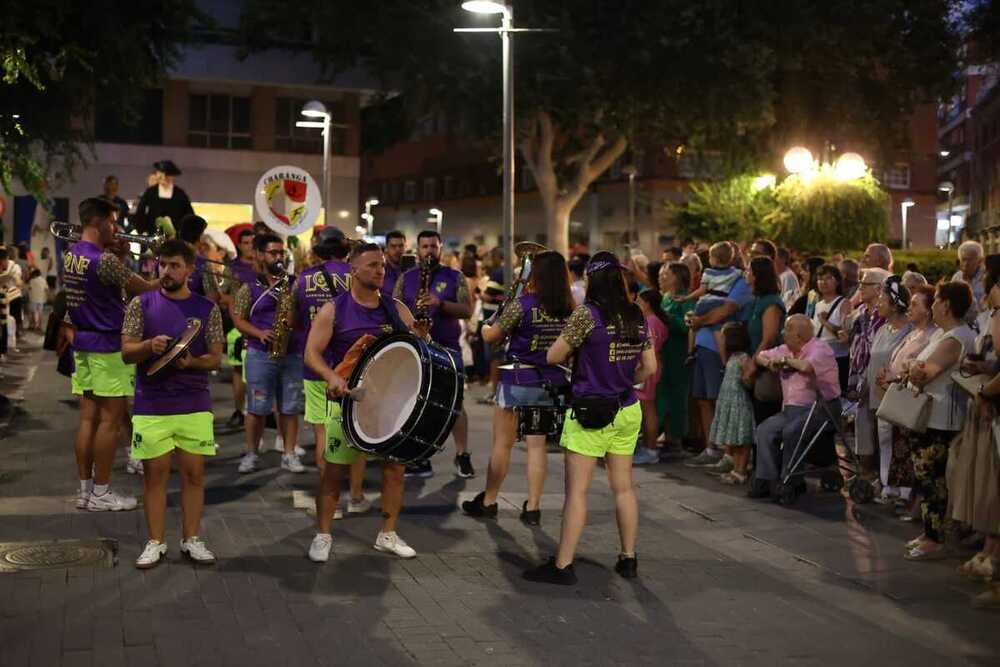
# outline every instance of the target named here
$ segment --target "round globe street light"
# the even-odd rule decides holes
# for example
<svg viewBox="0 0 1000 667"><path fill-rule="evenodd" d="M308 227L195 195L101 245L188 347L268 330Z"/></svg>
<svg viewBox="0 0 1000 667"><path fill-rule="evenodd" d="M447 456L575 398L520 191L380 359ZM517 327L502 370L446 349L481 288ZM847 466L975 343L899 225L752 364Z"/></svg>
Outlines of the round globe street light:
<svg viewBox="0 0 1000 667"><path fill-rule="evenodd" d="M908 209L916 204L916 203L913 199L908 197L901 202L902 235L902 241L901 245L903 250L907 249L908 242L907 227L907 217Z"/></svg>
<svg viewBox="0 0 1000 667"><path fill-rule="evenodd" d="M859 154L852 152L848 152L841 155L836 162L834 168L836 177L842 181L846 181L855 180L863 177L867 171L867 166L863 158Z"/></svg>
<svg viewBox="0 0 1000 667"><path fill-rule="evenodd" d="M783 159L783 163L787 171L792 174L801 174L811 170L813 167L813 157L811 153L807 148L801 146L797 146L788 150Z"/></svg>
<svg viewBox="0 0 1000 667"><path fill-rule="evenodd" d="M462 9L473 13L484 14L503 14L507 12L507 8L503 3L487 0L472 0L462 3Z"/></svg>

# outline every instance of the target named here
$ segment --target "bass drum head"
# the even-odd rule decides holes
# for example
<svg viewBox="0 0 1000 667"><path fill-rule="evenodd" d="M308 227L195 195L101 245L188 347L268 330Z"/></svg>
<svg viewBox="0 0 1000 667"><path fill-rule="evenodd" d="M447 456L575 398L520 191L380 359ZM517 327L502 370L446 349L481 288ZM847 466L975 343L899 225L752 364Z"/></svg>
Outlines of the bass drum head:
<svg viewBox="0 0 1000 667"><path fill-rule="evenodd" d="M378 350L364 366L363 377L364 400L354 402L350 417L354 431L361 440L370 446L380 445L400 432L414 410L423 380L423 367L417 349L406 341L395 341Z"/></svg>

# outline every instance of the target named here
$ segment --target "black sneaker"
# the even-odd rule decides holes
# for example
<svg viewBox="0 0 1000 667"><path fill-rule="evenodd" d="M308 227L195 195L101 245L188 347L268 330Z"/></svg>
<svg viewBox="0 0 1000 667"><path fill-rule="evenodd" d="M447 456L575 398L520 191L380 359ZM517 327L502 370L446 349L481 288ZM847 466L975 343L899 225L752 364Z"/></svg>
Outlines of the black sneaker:
<svg viewBox="0 0 1000 667"><path fill-rule="evenodd" d="M463 453L455 455L454 463L458 471L458 476L464 478L471 478L475 477L475 471L471 463L471 457L469 453Z"/></svg>
<svg viewBox="0 0 1000 667"><path fill-rule="evenodd" d="M555 557L551 557L546 563L527 570L523 572L522 577L529 581L540 583L546 583L560 585L575 585L577 582L577 577L572 563L561 569L556 566Z"/></svg>
<svg viewBox="0 0 1000 667"><path fill-rule="evenodd" d="M426 460L414 462L406 465L405 476L407 478L429 478L433 476L433 470L430 461Z"/></svg>
<svg viewBox="0 0 1000 667"><path fill-rule="evenodd" d="M522 511L520 515L520 520L525 524L529 526L540 526L540 509L532 510L531 511L527 510L527 501L524 501L522 507Z"/></svg>
<svg viewBox="0 0 1000 667"><path fill-rule="evenodd" d="M231 416L226 423L226 426L233 429L243 427L245 423L245 418L244 414L240 410L236 410Z"/></svg>
<svg viewBox="0 0 1000 667"><path fill-rule="evenodd" d="M484 503L485 492L481 492L475 496L472 500L463 502L462 507L463 511L470 516L486 518L497 518L498 504L486 505Z"/></svg>
<svg viewBox="0 0 1000 667"><path fill-rule="evenodd" d="M637 578L637 557L635 556L628 557L620 554L615 565L615 571L622 577L626 579Z"/></svg>

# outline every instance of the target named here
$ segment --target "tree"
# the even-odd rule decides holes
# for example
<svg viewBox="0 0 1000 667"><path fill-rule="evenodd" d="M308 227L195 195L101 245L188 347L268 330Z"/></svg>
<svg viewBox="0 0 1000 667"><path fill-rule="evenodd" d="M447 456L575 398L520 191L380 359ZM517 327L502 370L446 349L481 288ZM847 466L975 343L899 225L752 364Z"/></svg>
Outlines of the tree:
<svg viewBox="0 0 1000 667"><path fill-rule="evenodd" d="M17 180L46 207L50 206L46 192L92 158L93 129L91 120L99 99L102 106L115 110L125 122L134 122L144 90L158 85L164 72L176 61L181 43L189 39L197 27L207 25L208 19L196 8L194 0L93 0L87 4L70 0L40 0L7 4L0 25L0 186L9 193Z"/></svg>
<svg viewBox="0 0 1000 667"><path fill-rule="evenodd" d="M631 147L655 150L682 145L692 152L713 150L733 172L776 159L789 140L862 144L884 154L899 147L901 118L918 103L940 97L952 82L957 41L950 15L959 0L710 0L694 3L684 0L620 0L614 3L591 0L518 0L515 4L516 24L559 31L515 36L516 88L520 151L539 188L547 218L548 244L565 252L570 212L596 178ZM303 2L294 14L279 0L249 0L241 29L247 50L280 46L309 49L330 76L358 67L379 77L385 89L400 93L413 117L436 112L467 120L472 137L493 138L498 132L499 50L490 36L454 34L453 27L475 25L475 18L459 9L459 0L382 0L376 3ZM302 15L323 29L303 34Z"/></svg>
<svg viewBox="0 0 1000 667"><path fill-rule="evenodd" d="M768 234L770 228L764 220L775 211L774 188L762 187L756 177L749 175L741 175L732 178L692 183L687 201L682 205L666 203L667 214L682 238L691 238L713 242L725 240L736 241L748 241Z"/></svg>

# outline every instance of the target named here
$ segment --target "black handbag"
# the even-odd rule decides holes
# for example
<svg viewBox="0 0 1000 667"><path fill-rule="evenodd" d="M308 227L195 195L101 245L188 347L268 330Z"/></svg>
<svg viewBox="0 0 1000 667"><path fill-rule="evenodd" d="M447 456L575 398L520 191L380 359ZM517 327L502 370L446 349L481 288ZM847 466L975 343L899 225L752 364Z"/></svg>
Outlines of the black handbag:
<svg viewBox="0 0 1000 667"><path fill-rule="evenodd" d="M574 397L571 402L572 416L584 429L601 429L613 423L615 418L621 407L621 402L619 398L608 398L588 396Z"/></svg>

